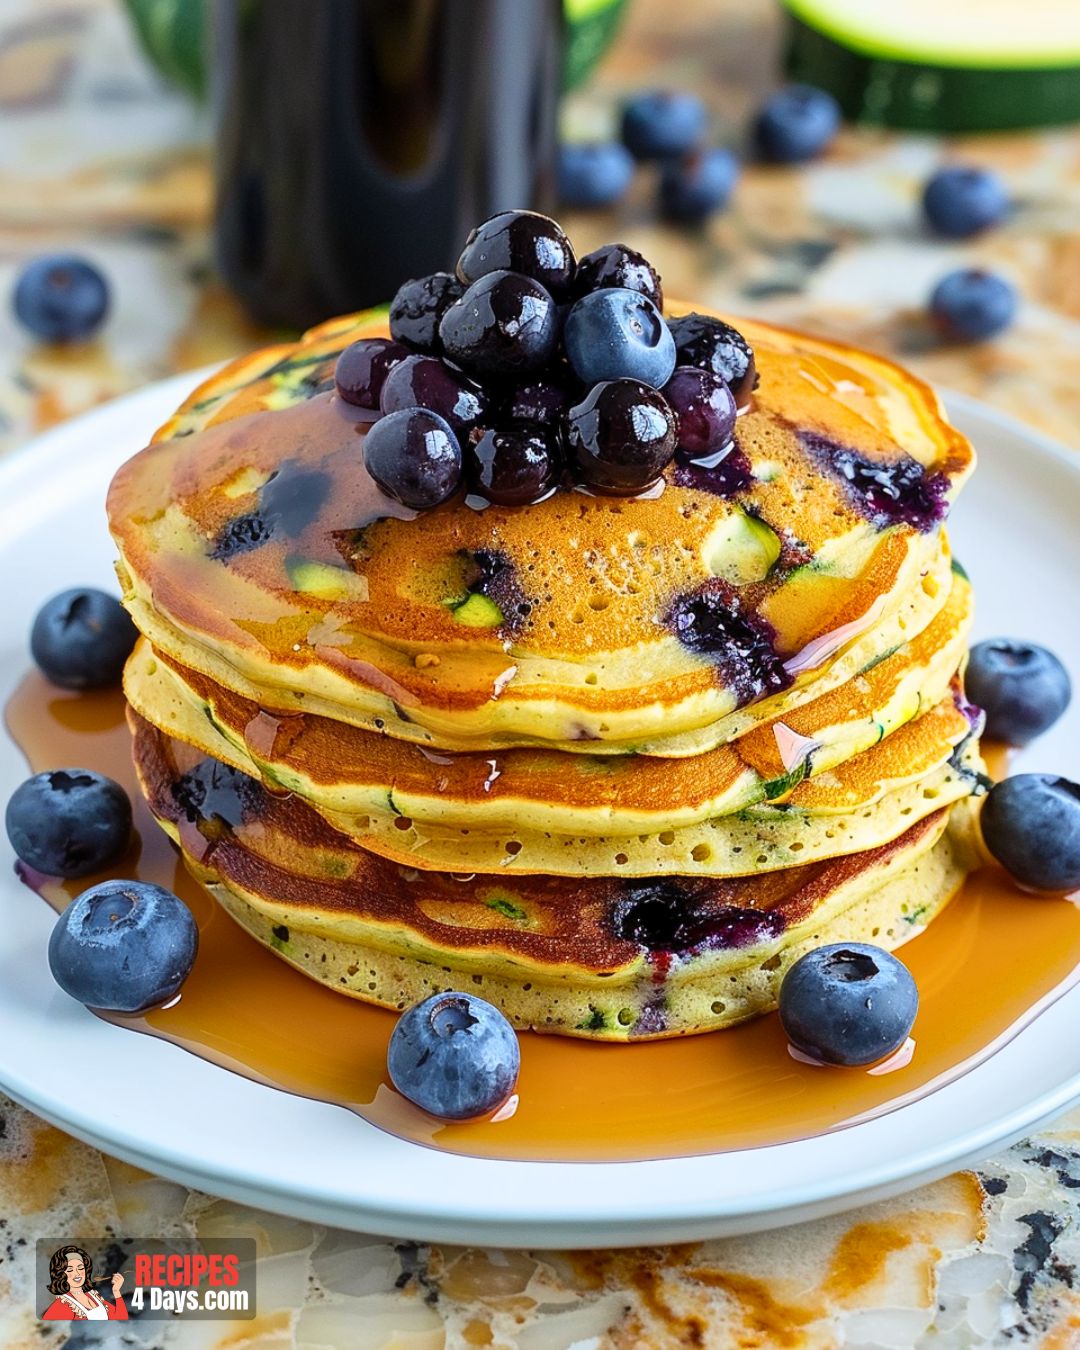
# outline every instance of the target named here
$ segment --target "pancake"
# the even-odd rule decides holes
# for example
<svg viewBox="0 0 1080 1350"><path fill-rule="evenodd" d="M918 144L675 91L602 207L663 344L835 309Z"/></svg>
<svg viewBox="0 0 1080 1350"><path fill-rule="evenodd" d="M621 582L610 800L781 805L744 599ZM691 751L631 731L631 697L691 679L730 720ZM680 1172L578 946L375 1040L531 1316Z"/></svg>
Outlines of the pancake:
<svg viewBox="0 0 1080 1350"><path fill-rule="evenodd" d="M540 743L577 752L699 753L829 690L931 623L948 598L948 554L939 524L974 463L969 444L943 420L932 391L896 366L866 353L751 322L739 324L756 349L761 382L722 469L708 473L680 463L670 468L659 496L620 500L561 490L534 507L475 510L458 497L417 519L380 495L362 467L362 428L331 391L334 356L354 337L385 332L384 319L360 315L316 328L299 343L244 357L210 379L116 476L108 500L126 605L154 646L173 660L274 711L310 710L338 721L443 749L482 750Z"/></svg>
<svg viewBox="0 0 1080 1350"><path fill-rule="evenodd" d="M239 923L290 964L344 994L400 1010L436 991L467 986L493 1002L519 1027L613 1041L672 1036L727 1027L773 1007L782 973L803 951L825 942L868 940L893 949L921 931L951 898L974 859L973 810L968 802L933 812L886 846L832 862L806 865L747 880L626 881L515 877L466 884L448 875L406 869L374 856L334 832L298 798L274 799L259 783L168 737L131 712L137 772L153 813L181 847L190 869Z"/></svg>
<svg viewBox="0 0 1080 1350"><path fill-rule="evenodd" d="M965 651L971 612L971 585L956 575L948 603L926 630L857 678L791 712L783 722L765 723L734 742L692 758L665 760L642 756L570 756L548 749L512 749L498 755L437 753L311 714L281 718L141 644L125 673L125 690L133 708L156 725L280 789L298 793L319 810L355 816L391 811L423 828L429 825L497 831L518 829L582 835L630 834L677 828L740 811L760 801L782 799L800 780L830 770L869 748L945 697Z"/></svg>
<svg viewBox="0 0 1080 1350"><path fill-rule="evenodd" d="M815 776L801 779L776 799L676 828L659 808L650 834L618 833L574 837L524 828L520 821L496 835L474 827L457 828L413 821L390 805L357 815L328 806L325 798L307 800L335 831L379 855L413 868L471 874L542 873L564 877L680 875L728 877L750 875L873 848L901 834L910 824L944 806L985 789L985 775L978 749L979 719L974 720L957 683L937 705L867 751ZM152 721L170 735L252 778L259 774L246 751L221 735L198 705L178 699L169 708L156 707ZM138 712L142 701L135 696L130 702Z"/></svg>

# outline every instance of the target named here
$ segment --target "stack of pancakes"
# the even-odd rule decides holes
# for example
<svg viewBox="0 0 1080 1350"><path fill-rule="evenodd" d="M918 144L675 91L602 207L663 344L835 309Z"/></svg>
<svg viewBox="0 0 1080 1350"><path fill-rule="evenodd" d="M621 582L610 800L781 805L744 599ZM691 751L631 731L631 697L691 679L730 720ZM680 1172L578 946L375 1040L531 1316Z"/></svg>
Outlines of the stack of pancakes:
<svg viewBox="0 0 1080 1350"><path fill-rule="evenodd" d="M125 674L138 769L149 804L197 876L236 920L293 965L347 995L401 1009L437 990L465 987L491 1000L519 1026L615 1041L723 1028L773 1006L783 971L810 946L842 939L896 947L921 930L952 896L974 858L973 803L985 787L975 715L959 684L971 614L971 586L952 558L942 522L974 459L923 384L878 357L753 323L738 324L755 348L760 382L726 458L711 467L676 460L659 492L628 500L564 488L535 506L506 508L459 497L420 516L382 498L362 467L362 424L332 390L335 357L353 339L386 334L381 314L325 323L300 340L239 359L202 386L115 479L108 502L125 601L143 635Z"/></svg>

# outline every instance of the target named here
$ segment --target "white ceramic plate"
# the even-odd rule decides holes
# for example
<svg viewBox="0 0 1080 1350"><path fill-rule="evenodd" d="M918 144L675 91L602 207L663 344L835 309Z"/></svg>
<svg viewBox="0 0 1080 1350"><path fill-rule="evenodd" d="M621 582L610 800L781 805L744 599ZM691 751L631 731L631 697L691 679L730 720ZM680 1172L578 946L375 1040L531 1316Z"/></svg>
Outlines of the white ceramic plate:
<svg viewBox="0 0 1080 1350"><path fill-rule="evenodd" d="M580 1247L678 1241L776 1226L895 1193L991 1153L1080 1098L1080 987L1074 988L979 1068L902 1110L832 1134L758 1150L643 1163L576 1164L498 1162L449 1155L392 1138L341 1109L261 1087L168 1044L105 1024L55 989L45 959L52 914L15 880L6 839L0 851L0 1085L31 1109L102 1149L159 1173L244 1202L336 1225L411 1238L495 1244ZM979 634L1015 633L1047 643L1080 673L1080 628L1075 621L1075 579L1080 573L1080 458L969 399L952 397L949 411L978 447L981 463L954 516L955 549L976 583ZM185 374L56 428L0 465L0 568L3 620L0 630L0 697L5 699L29 665L24 638L39 601L66 585L114 583L102 502L110 476L190 390L196 377ZM1080 699L1057 730L1019 762L1080 777ZM0 736L0 801L25 777L25 762L6 736ZM102 1076L64 1073L62 1064L95 1062L106 1070Z"/></svg>

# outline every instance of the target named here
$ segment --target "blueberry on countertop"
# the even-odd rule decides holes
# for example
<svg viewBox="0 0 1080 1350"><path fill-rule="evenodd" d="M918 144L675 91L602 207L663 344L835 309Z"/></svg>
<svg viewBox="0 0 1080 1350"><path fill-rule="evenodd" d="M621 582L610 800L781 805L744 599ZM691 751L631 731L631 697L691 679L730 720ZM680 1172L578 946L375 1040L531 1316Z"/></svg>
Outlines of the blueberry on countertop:
<svg viewBox="0 0 1080 1350"><path fill-rule="evenodd" d="M132 805L122 787L110 778L91 770L74 768L40 772L22 783L8 801L5 820L8 837L17 856L32 869L45 875L72 878L88 875L115 860L125 850L132 832Z"/></svg>
<svg viewBox="0 0 1080 1350"><path fill-rule="evenodd" d="M985 846L1022 887L1050 894L1064 894L1080 889L1080 784L1053 774L1025 773L1008 777L989 789L979 820Z"/></svg>
<svg viewBox="0 0 1080 1350"><path fill-rule="evenodd" d="M929 225L939 234L957 238L971 236L1002 221L1008 212L1010 203L1007 190L1001 178L991 170L970 166L949 166L934 173L925 185L922 200L923 213Z"/></svg>
<svg viewBox="0 0 1080 1350"><path fill-rule="evenodd" d="M564 144L559 149L557 169L557 187L560 201L568 206L582 208L604 207L616 203L628 190L634 171L634 160L628 150L617 142Z"/></svg>
<svg viewBox="0 0 1080 1350"><path fill-rule="evenodd" d="M739 162L729 150L722 148L705 148L665 163L661 173L659 188L659 202L662 215L670 220L685 223L699 222L726 206L738 179L740 171Z"/></svg>
<svg viewBox="0 0 1080 1350"><path fill-rule="evenodd" d="M152 883L118 880L101 883L83 892L60 915L49 939L48 960L54 979L68 995L92 1008L122 1012L137 1012L165 1004L176 995L193 966L198 946L198 929L189 907L173 893Z"/></svg>
<svg viewBox="0 0 1080 1350"><path fill-rule="evenodd" d="M829 93L811 86L794 84L776 91L765 101L755 121L754 134L758 148L764 158L776 162L791 163L809 160L822 152L832 143L840 126L841 116L839 105Z"/></svg>
<svg viewBox="0 0 1080 1350"><path fill-rule="evenodd" d="M567 357L574 372L583 383L589 385L604 381L631 379L659 388L667 383L675 367L676 351L671 332L657 308L649 298L637 291L618 288L606 288L588 293L574 304L565 320L564 339Z"/></svg>
<svg viewBox="0 0 1080 1350"><path fill-rule="evenodd" d="M466 993L447 992L432 996L403 1013L392 1032L388 1049L388 1069L391 1080L400 1093L433 1116L451 1120L466 1120L488 1115L504 1104L514 1091L520 1067L520 1051L515 1031L504 1015L486 1001Z"/></svg>
<svg viewBox="0 0 1080 1350"><path fill-rule="evenodd" d="M1071 697L1071 682L1067 670L1051 651L1035 644L1007 638L993 638L972 647L965 675L966 692L971 701L986 712L986 737L1015 746L1024 746L1052 726L1068 707Z"/></svg>
<svg viewBox="0 0 1080 1350"><path fill-rule="evenodd" d="M135 626L118 599L99 589L80 586L52 596L39 610L32 625L30 643L32 658L49 680L58 686L74 689L95 689L117 684L138 636Z"/></svg>
<svg viewBox="0 0 1080 1350"><path fill-rule="evenodd" d="M968 268L951 272L938 282L931 295L930 313L945 336L954 340L974 342L989 339L1006 329L1014 319L1018 304L1017 292L1011 284L999 275L982 269Z"/></svg>
<svg viewBox="0 0 1080 1350"><path fill-rule="evenodd" d="M460 486L462 475L462 453L458 439L449 424L435 413L423 408L410 408L390 413L374 423L364 438L363 451L365 467L380 489L390 497L415 510L429 509L448 499Z"/></svg>
<svg viewBox="0 0 1080 1350"><path fill-rule="evenodd" d="M104 276L91 262L78 256L56 254L35 259L24 267L17 279L13 299L14 312L20 323L38 339L48 342L68 342L85 340L94 334L106 317L109 306L109 289Z"/></svg>
<svg viewBox="0 0 1080 1350"><path fill-rule="evenodd" d="M882 1059L897 1051L908 1038L918 1010L918 991L908 968L886 950L864 943L839 944L816 947L795 962L783 978L779 995L779 1016L788 1039L796 1049L818 1061L841 1066L863 1066Z"/></svg>
<svg viewBox="0 0 1080 1350"><path fill-rule="evenodd" d="M621 128L623 143L637 159L664 159L686 154L699 144L707 129L707 114L704 104L696 96L683 92L655 90L640 93L627 101L623 107Z"/></svg>

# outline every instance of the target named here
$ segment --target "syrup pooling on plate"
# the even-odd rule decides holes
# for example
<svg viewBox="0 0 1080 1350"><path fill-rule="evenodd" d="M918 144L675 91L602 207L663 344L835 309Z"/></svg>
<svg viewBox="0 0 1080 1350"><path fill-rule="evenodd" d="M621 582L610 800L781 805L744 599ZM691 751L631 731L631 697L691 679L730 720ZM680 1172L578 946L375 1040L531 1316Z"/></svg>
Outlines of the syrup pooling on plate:
<svg viewBox="0 0 1080 1350"><path fill-rule="evenodd" d="M912 1060L885 1074L821 1068L791 1059L775 1014L718 1034L615 1047L527 1033L521 1036L522 1067L516 1112L499 1122L442 1125L413 1108L389 1087L385 1072L386 1047L396 1015L343 998L292 970L233 923L188 875L136 790L122 699L118 691L68 696L31 674L6 708L8 727L34 769L81 763L115 777L129 790L135 807L137 839L112 875L136 876L175 889L190 905L200 925L200 951L193 971L174 1005L136 1017L109 1016L112 1022L174 1042L207 1060L287 1091L346 1106L383 1129L452 1152L499 1158L601 1160L657 1158L767 1145L843 1127L912 1101L982 1060L1074 981L1080 956L1080 911L1071 903L1026 898L996 869L972 876L927 934L904 946L903 958L918 982L921 1000ZM56 909L98 877L59 885L30 877Z"/></svg>

